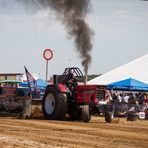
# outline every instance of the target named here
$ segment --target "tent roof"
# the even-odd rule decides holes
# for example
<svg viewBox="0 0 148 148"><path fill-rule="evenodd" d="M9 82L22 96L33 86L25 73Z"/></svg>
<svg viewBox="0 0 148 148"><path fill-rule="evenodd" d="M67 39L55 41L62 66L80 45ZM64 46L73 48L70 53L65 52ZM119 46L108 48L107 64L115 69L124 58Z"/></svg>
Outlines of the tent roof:
<svg viewBox="0 0 148 148"><path fill-rule="evenodd" d="M146 84L137 80L130 78L128 79L127 79L115 82L108 85L108 86L111 90L112 88L117 89L121 89L119 88L123 89L126 88L124 89L135 90L143 90L147 91L148 89L148 84Z"/></svg>
<svg viewBox="0 0 148 148"><path fill-rule="evenodd" d="M137 80L142 81L140 82L148 83L148 54L145 55L137 59L126 64L119 67L108 72L89 81L88 80L88 84L101 84L105 85L122 80L126 79L130 77Z"/></svg>

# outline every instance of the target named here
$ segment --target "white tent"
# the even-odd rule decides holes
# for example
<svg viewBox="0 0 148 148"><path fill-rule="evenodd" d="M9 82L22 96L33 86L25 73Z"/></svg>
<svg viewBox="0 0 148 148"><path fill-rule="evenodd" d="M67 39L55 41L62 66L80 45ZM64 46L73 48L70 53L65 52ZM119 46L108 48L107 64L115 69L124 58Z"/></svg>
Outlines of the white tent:
<svg viewBox="0 0 148 148"><path fill-rule="evenodd" d="M86 83L90 84L107 84L118 81L123 80L129 78L133 78L140 81L148 84L148 54L145 55L137 59L126 64L121 66L106 73L91 80Z"/></svg>

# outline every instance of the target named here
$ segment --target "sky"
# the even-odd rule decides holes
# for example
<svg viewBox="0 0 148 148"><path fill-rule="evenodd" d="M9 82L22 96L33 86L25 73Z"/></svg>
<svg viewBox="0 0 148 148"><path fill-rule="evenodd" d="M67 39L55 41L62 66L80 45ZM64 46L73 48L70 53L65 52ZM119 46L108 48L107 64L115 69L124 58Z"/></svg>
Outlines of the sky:
<svg viewBox="0 0 148 148"><path fill-rule="evenodd" d="M80 56L77 52L72 38L69 37L63 25L56 17L50 9L32 6L29 7L14 0L0 0L0 50L1 56L0 69L0 73L15 73L19 72L24 73L24 64L30 72L39 75L39 77L45 79L46 67L46 62L43 57L43 53L46 48L52 49L53 53L53 58L48 63L48 77L50 77L54 74L62 74L66 67L79 67L83 72L83 68L81 65L81 61ZM86 19L86 21L94 31L93 42L93 48L91 52L92 61L87 74L102 74L138 58L148 53L148 2L139 0L91 0L91 9Z"/></svg>

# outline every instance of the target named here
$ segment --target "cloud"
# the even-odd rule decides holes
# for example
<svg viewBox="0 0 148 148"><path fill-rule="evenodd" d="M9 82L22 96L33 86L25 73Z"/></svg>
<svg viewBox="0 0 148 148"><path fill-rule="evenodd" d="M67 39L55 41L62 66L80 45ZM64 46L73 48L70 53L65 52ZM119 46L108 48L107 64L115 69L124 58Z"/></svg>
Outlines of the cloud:
<svg viewBox="0 0 148 148"><path fill-rule="evenodd" d="M141 12L137 11L139 12L135 11L137 12L126 10L117 10L113 12L112 16L111 16L113 20L117 20L114 22L116 22L120 23L118 22L125 23L142 23L147 20L144 18L148 18L148 12Z"/></svg>
<svg viewBox="0 0 148 148"><path fill-rule="evenodd" d="M53 13L48 9L39 8L39 6L25 5L23 5L23 3L16 0L7 0L3 1L0 1L0 32L3 33L23 33L21 32L29 33L34 32L32 33L45 32L50 33L54 31L54 32L58 32L58 30L63 29L59 22L56 19Z"/></svg>
<svg viewBox="0 0 148 148"><path fill-rule="evenodd" d="M148 11L143 10L139 11L135 9L136 10L131 10L122 8L123 9L113 9L109 12L111 13L102 13L104 14L98 13L93 13L89 15L88 16L87 20L92 28L94 28L95 32L95 34L99 36L104 35L108 36L113 35L125 34L128 33L129 29L131 32L132 30L136 31L138 29L145 28L145 27L148 23Z"/></svg>
<svg viewBox="0 0 148 148"><path fill-rule="evenodd" d="M8 33L13 32L17 33L22 32L47 32L56 31L62 27L58 21L56 19L52 13L51 13L47 10L40 10L33 14L24 14L20 15L2 14L0 16L0 32L3 33L7 32Z"/></svg>

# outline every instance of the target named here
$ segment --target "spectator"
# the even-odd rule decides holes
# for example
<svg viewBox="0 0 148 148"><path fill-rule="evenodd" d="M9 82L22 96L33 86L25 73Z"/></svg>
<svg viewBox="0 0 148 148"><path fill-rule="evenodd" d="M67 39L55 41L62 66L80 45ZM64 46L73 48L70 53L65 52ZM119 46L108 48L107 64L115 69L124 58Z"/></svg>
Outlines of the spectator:
<svg viewBox="0 0 148 148"><path fill-rule="evenodd" d="M138 99L138 103L141 105L143 105L144 101L144 94L140 93L139 94Z"/></svg>
<svg viewBox="0 0 148 148"><path fill-rule="evenodd" d="M133 97L135 96L131 93L129 98L128 101L129 104L137 104L138 102L136 98L137 97Z"/></svg>
<svg viewBox="0 0 148 148"><path fill-rule="evenodd" d="M122 100L121 94L117 93L117 98L118 102L121 102Z"/></svg>
<svg viewBox="0 0 148 148"><path fill-rule="evenodd" d="M144 102L148 108L148 94L145 94L144 97Z"/></svg>
<svg viewBox="0 0 148 148"><path fill-rule="evenodd" d="M118 101L117 96L114 92L112 95L112 98L113 102L117 102Z"/></svg>
<svg viewBox="0 0 148 148"><path fill-rule="evenodd" d="M112 100L112 98L111 94L109 90L107 90L105 94L105 102L110 102L108 101Z"/></svg>
<svg viewBox="0 0 148 148"><path fill-rule="evenodd" d="M129 97L126 93L123 99L123 102L128 103L128 101Z"/></svg>

